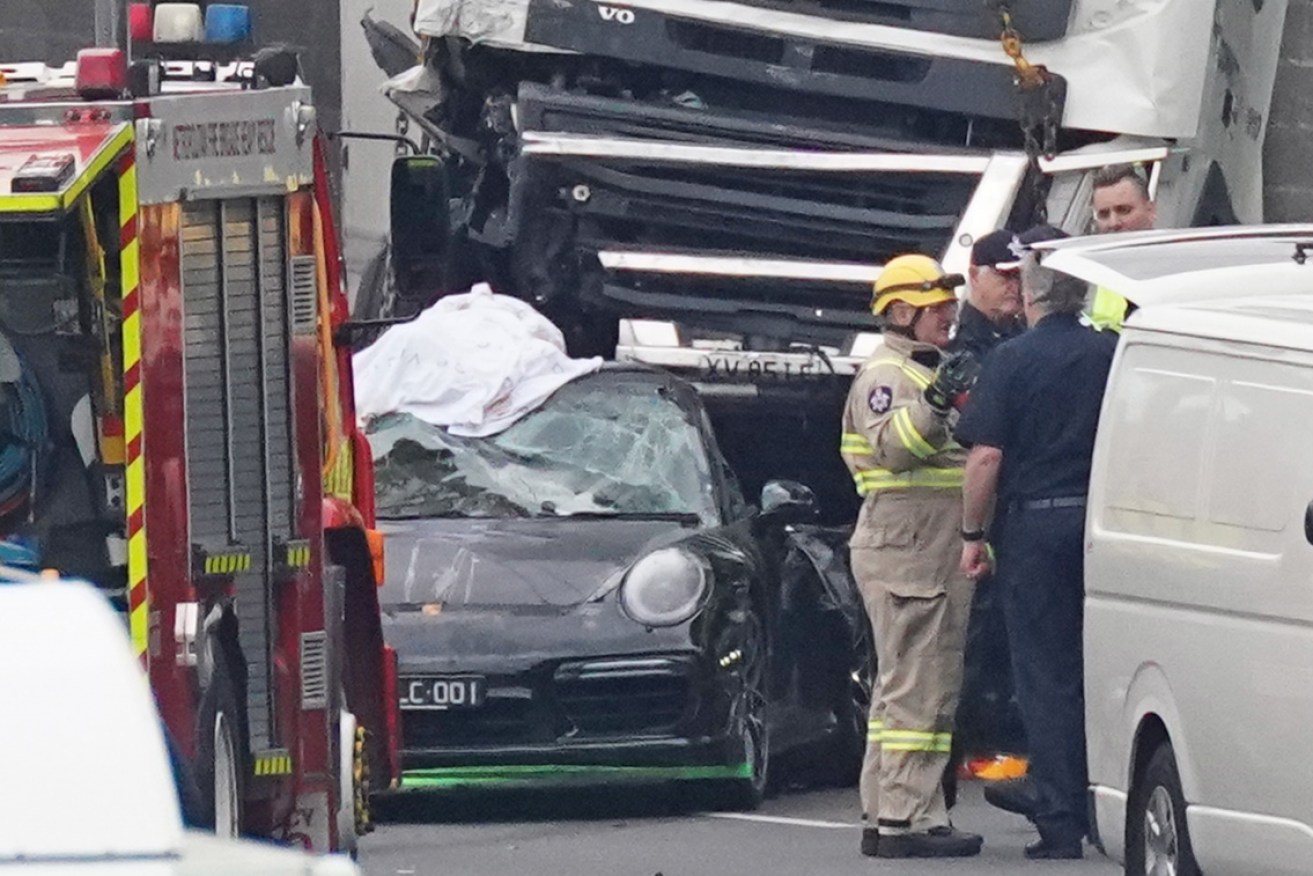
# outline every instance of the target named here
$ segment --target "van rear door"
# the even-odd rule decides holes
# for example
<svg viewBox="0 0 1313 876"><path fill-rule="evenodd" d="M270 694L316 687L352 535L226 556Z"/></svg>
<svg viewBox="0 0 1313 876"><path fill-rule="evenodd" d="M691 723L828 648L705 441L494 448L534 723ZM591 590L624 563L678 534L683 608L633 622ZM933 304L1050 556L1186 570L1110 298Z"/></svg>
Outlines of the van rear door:
<svg viewBox="0 0 1313 876"><path fill-rule="evenodd" d="M1086 575L1086 640L1091 782L1122 789L1131 760L1132 734L1145 714L1158 714L1167 725L1191 808L1190 824L1200 865L1223 872L1290 872L1290 861L1307 862L1313 854L1307 792L1313 773L1301 757L1313 713L1313 553L1304 536L1303 517L1313 493L1313 467L1307 463L1307 425L1313 422L1313 353L1190 336L1187 330L1144 331L1131 324L1126 330L1103 412L1091 488ZM1143 321L1167 329L1165 319Z"/></svg>
<svg viewBox="0 0 1313 876"><path fill-rule="evenodd" d="M1313 248L1313 226L1290 225L1215 228L1101 235L1046 242L1038 245L1044 266L1081 278L1093 286L1114 290L1139 306L1185 303L1252 294L1284 294L1308 291L1313 265L1305 265L1305 248Z"/></svg>

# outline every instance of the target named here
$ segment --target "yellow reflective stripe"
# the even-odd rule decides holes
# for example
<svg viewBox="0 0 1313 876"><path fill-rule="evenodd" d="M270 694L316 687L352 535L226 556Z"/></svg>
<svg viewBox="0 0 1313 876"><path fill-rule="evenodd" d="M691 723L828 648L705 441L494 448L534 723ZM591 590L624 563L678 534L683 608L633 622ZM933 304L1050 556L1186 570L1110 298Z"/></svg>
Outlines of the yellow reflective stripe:
<svg viewBox="0 0 1313 876"><path fill-rule="evenodd" d="M900 409L892 419L894 429L898 436L900 441L907 450L919 459L926 459L934 455L938 452L917 430L912 420L910 409L905 407Z"/></svg>
<svg viewBox="0 0 1313 876"><path fill-rule="evenodd" d="M869 469L857 472L854 477L859 494L863 496L875 491L915 488L946 489L962 488L964 478L964 468L922 468L900 473L895 473L880 469Z"/></svg>
<svg viewBox="0 0 1313 876"><path fill-rule="evenodd" d="M204 562L204 572L208 575L221 575L249 571L252 565L252 559L250 554L237 554L215 554L206 556Z"/></svg>
<svg viewBox="0 0 1313 876"><path fill-rule="evenodd" d="M0 213L49 213L66 211L110 165L120 152L132 142L135 128L129 123L122 123L91 157L65 189L57 193L23 193L0 196Z"/></svg>
<svg viewBox="0 0 1313 876"><path fill-rule="evenodd" d="M929 387L932 382L932 378L915 371L908 367L901 368L907 376L918 386L918 388L923 390Z"/></svg>
<svg viewBox="0 0 1313 876"><path fill-rule="evenodd" d="M125 151L118 163L119 253L119 287L122 321L120 325L123 384L124 470L128 544L127 571L130 637L135 655L145 663L148 659L150 600L147 575L149 560L145 511L144 408L141 366L142 323L140 309L140 287L139 207L135 156L126 140Z"/></svg>
<svg viewBox="0 0 1313 876"><path fill-rule="evenodd" d="M868 742L881 742L884 726L882 720L870 720L868 723L868 734L867 738Z"/></svg>
<svg viewBox="0 0 1313 876"><path fill-rule="evenodd" d="M293 766L290 754L282 752L275 752L267 754L258 754L253 759L253 770L255 776L290 775L293 771Z"/></svg>
<svg viewBox="0 0 1313 876"><path fill-rule="evenodd" d="M288 567L295 568L302 568L308 566L310 561L310 549L308 545L304 544L294 544L287 547L287 552L286 563Z"/></svg>
<svg viewBox="0 0 1313 876"><path fill-rule="evenodd" d="M324 474L324 489L326 493L348 502L352 501L354 494L354 465L353 456L348 445L344 441L339 448L335 460L326 466Z"/></svg>
<svg viewBox="0 0 1313 876"><path fill-rule="evenodd" d="M933 733L921 731L893 730L885 729L881 737L882 750L897 751L945 753L951 751L952 733Z"/></svg>
<svg viewBox="0 0 1313 876"><path fill-rule="evenodd" d="M880 365L891 365L898 368L921 389L927 388L931 384L932 379L919 371L906 361L892 358L879 358L871 361L866 367L874 367Z"/></svg>
<svg viewBox="0 0 1313 876"><path fill-rule="evenodd" d="M857 433L843 433L839 452L854 455L873 455L874 451L872 447L865 437Z"/></svg>

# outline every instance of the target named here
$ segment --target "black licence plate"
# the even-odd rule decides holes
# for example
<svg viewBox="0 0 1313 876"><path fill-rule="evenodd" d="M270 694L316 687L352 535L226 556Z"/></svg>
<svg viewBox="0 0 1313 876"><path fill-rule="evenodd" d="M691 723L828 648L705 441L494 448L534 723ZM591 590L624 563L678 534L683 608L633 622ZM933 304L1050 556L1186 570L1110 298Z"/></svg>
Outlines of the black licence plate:
<svg viewBox="0 0 1313 876"><path fill-rule="evenodd" d="M400 709L422 709L439 710L473 708L483 705L486 688L486 679L481 676L424 676L420 677L403 677L398 680Z"/></svg>

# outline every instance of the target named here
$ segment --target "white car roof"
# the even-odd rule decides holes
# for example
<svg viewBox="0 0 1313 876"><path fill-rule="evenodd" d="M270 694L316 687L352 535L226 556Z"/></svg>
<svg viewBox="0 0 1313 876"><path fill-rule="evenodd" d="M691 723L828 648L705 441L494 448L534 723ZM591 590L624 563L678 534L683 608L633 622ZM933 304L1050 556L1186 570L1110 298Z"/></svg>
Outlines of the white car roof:
<svg viewBox="0 0 1313 876"><path fill-rule="evenodd" d="M359 868L345 855L312 856L298 850L253 841L222 839L201 831L184 830L162 728L145 672L132 652L124 620L95 588L85 583L54 580L0 585L0 781L0 874L43 876L178 876L359 876Z"/></svg>
<svg viewBox="0 0 1313 876"><path fill-rule="evenodd" d="M1140 307L1257 294L1288 294L1313 291L1313 265L1296 261L1304 246L1313 257L1313 225L1271 225L1263 226L1235 226L1104 235L1054 241L1039 245L1045 265L1120 293Z"/></svg>
<svg viewBox="0 0 1313 876"><path fill-rule="evenodd" d="M132 653L122 619L90 584L54 582L0 585L0 697L6 717L0 721L0 774L7 792L0 795L0 864L19 859L173 855L182 845L183 827L161 728L144 672Z"/></svg>
<svg viewBox="0 0 1313 876"><path fill-rule="evenodd" d="M1313 291L1299 294L1239 296L1175 305L1153 306L1136 311L1127 322L1127 337L1140 330L1173 334L1313 352Z"/></svg>

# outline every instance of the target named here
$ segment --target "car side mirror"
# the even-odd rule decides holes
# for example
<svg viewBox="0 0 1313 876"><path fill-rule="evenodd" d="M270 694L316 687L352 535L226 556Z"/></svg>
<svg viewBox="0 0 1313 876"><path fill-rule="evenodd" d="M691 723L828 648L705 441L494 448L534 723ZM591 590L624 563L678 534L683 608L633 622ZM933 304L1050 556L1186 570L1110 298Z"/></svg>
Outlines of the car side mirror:
<svg viewBox="0 0 1313 876"><path fill-rule="evenodd" d="M1313 500L1309 504L1306 508L1304 519L1304 529L1306 540L1313 545Z"/></svg>
<svg viewBox="0 0 1313 876"><path fill-rule="evenodd" d="M788 480L772 480L764 485L761 495L761 515L788 523L802 522L816 517L819 512L818 503L814 492L804 484Z"/></svg>

